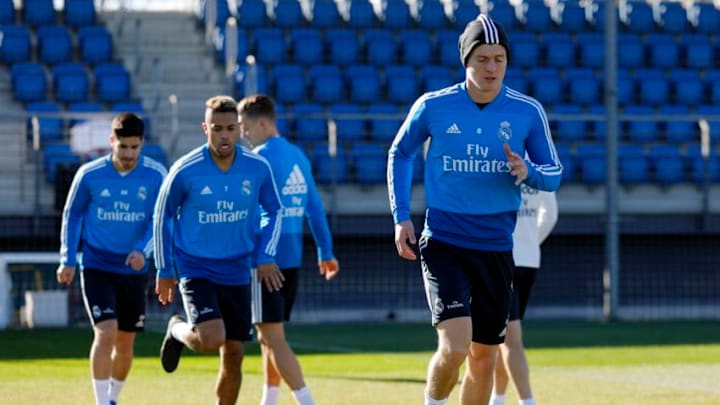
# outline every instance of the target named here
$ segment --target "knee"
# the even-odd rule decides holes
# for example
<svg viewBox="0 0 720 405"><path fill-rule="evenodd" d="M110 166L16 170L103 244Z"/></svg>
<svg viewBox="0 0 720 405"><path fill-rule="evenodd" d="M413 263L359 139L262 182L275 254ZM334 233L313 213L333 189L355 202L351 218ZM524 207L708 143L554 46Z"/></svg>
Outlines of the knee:
<svg viewBox="0 0 720 405"><path fill-rule="evenodd" d="M438 354L444 361L448 363L460 365L465 359L469 353L469 342L457 342L449 341L445 342L438 347Z"/></svg>
<svg viewBox="0 0 720 405"><path fill-rule="evenodd" d="M487 348L484 350L471 350L467 357L468 367L475 373L480 373L484 375L488 375L492 373L495 367L496 359L496 351Z"/></svg>
<svg viewBox="0 0 720 405"><path fill-rule="evenodd" d="M242 362L244 357L244 348L242 344L233 343L226 343L221 349L221 358L224 374L240 375Z"/></svg>

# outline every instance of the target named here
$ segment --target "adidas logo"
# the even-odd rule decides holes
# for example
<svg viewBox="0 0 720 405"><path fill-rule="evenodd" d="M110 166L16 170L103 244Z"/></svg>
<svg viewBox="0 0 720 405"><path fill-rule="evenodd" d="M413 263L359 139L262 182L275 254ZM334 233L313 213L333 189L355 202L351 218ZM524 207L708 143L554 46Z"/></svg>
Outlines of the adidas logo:
<svg viewBox="0 0 720 405"><path fill-rule="evenodd" d="M292 170L286 181L284 186L282 189L282 195L307 194L307 186L306 181L298 165L294 165Z"/></svg>
<svg viewBox="0 0 720 405"><path fill-rule="evenodd" d="M211 189L206 185L201 191L200 195L212 195L213 193Z"/></svg>
<svg viewBox="0 0 720 405"><path fill-rule="evenodd" d="M106 188L102 190L100 194L101 197L110 197L111 195L110 191Z"/></svg>
<svg viewBox="0 0 720 405"><path fill-rule="evenodd" d="M461 131L456 123L454 123L446 130L446 134L461 134Z"/></svg>

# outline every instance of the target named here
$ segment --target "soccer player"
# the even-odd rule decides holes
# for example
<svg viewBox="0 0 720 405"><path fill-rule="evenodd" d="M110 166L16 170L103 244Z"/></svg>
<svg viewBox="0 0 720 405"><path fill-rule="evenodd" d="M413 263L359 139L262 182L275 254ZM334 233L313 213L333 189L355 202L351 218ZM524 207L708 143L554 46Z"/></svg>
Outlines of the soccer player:
<svg viewBox="0 0 720 405"><path fill-rule="evenodd" d="M497 347L504 340L511 299L513 266L512 255L512 234L520 201L520 183L551 192L560 185L562 169L550 133L546 114L539 102L502 84L508 63L508 38L500 24L483 14L467 24L459 39L460 58L467 74L464 81L440 90L423 94L415 102L390 147L388 161L388 186L390 203L395 225L395 242L399 256L414 261L417 255L411 247L417 242L410 216L410 201L413 161L420 146L427 142L424 186L427 209L419 249L426 293L438 339L437 350L430 360L425 391L425 404L444 404L457 381L460 366L467 359L466 371L462 381L460 397L462 404L487 404L492 390Z"/></svg>
<svg viewBox="0 0 720 405"><path fill-rule="evenodd" d="M529 375L529 369L523 346L521 322L524 316L531 289L541 262L540 246L551 232L557 222L558 214L555 192L540 191L521 185L522 202L517 214L517 221L513 237L513 256L515 267L513 278L513 286L512 303L505 341L500 346L500 357L497 362L495 370L494 388L489 405L504 405L509 376L515 385L520 401L520 405L534 405Z"/></svg>
<svg viewBox="0 0 720 405"><path fill-rule="evenodd" d="M148 266L146 259L153 253L152 232L152 214L155 201L166 170L159 162L141 154L144 137L144 123L139 117L131 113L122 113L113 118L109 140L112 153L81 165L74 177L62 214L60 264L57 270L57 282L69 285L73 280L77 266L81 269L81 288L87 313L93 326L94 337L90 352L92 382L97 405L115 404L131 369L136 332L144 330L145 304ZM81 243L82 256L77 254Z"/></svg>
<svg viewBox="0 0 720 405"><path fill-rule="evenodd" d="M305 384L299 362L286 340L283 322L289 322L298 287L298 272L302 262L304 217L307 217L317 246L319 272L329 281L339 272L339 265L333 253L331 235L320 197L313 178L310 163L302 151L279 134L276 125L276 115L274 103L267 95L253 95L242 99L238 104L241 137L254 147L254 151L267 159L273 169L276 183L281 185L281 195L283 206L283 229L277 249L276 261L285 276L282 288L277 291L265 288L257 282L253 283L253 321L257 328L262 355L265 381L260 405L277 405L281 378L288 384L297 403L301 405L315 404Z"/></svg>
<svg viewBox="0 0 720 405"><path fill-rule="evenodd" d="M264 158L237 144L239 135L238 126L237 103L230 96L214 96L207 100L202 128L207 138L207 143L182 156L172 165L159 193L154 215L155 261L157 270L156 291L160 303L167 304L175 299L175 285L178 281L187 321L176 315L169 319L161 350L161 363L167 373L173 372L177 367L184 347L201 352L214 352L219 350L221 363L215 389L218 405L236 404L241 382L241 368L244 352L244 341L249 341L251 328L250 272L253 258L257 258L259 278L270 289L279 290L284 276L273 261L281 229L281 203L269 164ZM267 224L256 242L260 206L267 212Z"/></svg>

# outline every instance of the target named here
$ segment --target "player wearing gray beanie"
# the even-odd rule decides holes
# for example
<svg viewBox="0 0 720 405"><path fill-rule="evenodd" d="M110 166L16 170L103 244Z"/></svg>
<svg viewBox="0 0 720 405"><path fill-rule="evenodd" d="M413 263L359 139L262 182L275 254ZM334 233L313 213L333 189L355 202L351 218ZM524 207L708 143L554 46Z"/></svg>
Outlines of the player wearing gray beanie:
<svg viewBox="0 0 720 405"><path fill-rule="evenodd" d="M461 60L464 67L467 67L467 61L470 55L476 46L487 44L496 44L504 46L509 60L509 45L508 38L501 24L484 14L480 14L475 20L469 22L460 36L458 42Z"/></svg>

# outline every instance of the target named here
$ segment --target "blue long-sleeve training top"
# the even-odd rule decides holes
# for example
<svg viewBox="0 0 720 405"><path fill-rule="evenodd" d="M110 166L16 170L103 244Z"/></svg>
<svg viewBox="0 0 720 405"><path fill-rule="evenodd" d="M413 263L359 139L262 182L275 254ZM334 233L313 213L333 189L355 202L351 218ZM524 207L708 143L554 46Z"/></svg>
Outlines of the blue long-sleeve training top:
<svg viewBox="0 0 720 405"><path fill-rule="evenodd" d="M237 146L234 160L228 171L223 172L211 158L207 143L180 158L172 165L159 193L154 215L155 260L159 278L171 278L176 276L181 280L191 278L202 278L218 284L229 285L249 285L251 260L257 243L260 244L258 263L273 262L282 226L281 212L282 207L269 164L265 159L242 146ZM262 231L259 242L255 237L261 205L269 214L267 226Z"/></svg>
<svg viewBox="0 0 720 405"><path fill-rule="evenodd" d="M127 173L121 173L112 165L111 154L83 164L76 173L70 188L62 215L61 236L61 265L76 266L123 274L137 274L124 262L131 251L143 252L147 259L153 253L152 230L152 214L156 198L166 170L162 164L146 156L140 155L137 166ZM81 241L82 260L79 264L77 253ZM147 264L140 272L147 272Z"/></svg>
<svg viewBox="0 0 720 405"><path fill-rule="evenodd" d="M267 159L273 169L275 181L278 186L283 206L283 226L279 244L277 248L276 263L282 269L299 267L302 261L303 245L303 233L304 217L308 218L310 228L317 246L317 255L320 260L329 260L334 259L332 239L324 209L312 173L311 166L307 158L299 148L280 136L276 136L268 139L265 144L257 147L254 151ZM263 212L263 224L267 219L267 212Z"/></svg>
<svg viewBox="0 0 720 405"><path fill-rule="evenodd" d="M424 94L414 104L390 147L388 159L388 187L391 209L395 223L409 219L413 160L421 145L429 139L425 167L425 197L427 205L423 235L466 248L489 251L508 251L512 249L512 234L520 201L520 188L514 184L516 178L510 174L510 168L503 150L503 144L507 143L514 152L525 157L529 173L524 183L538 190L553 191L560 186L562 167L553 143L546 114L538 101L505 86L494 100L481 109L473 102L463 82L444 89Z"/></svg>

